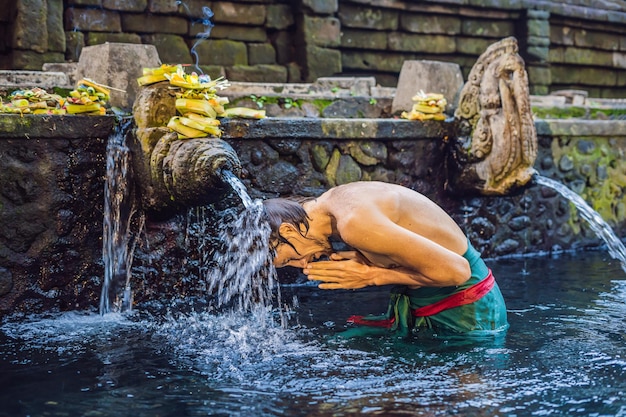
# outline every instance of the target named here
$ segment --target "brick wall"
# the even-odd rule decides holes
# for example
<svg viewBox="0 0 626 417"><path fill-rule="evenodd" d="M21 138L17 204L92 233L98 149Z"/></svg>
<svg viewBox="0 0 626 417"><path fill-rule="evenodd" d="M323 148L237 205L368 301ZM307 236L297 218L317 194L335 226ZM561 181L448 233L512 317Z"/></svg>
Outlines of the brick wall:
<svg viewBox="0 0 626 417"><path fill-rule="evenodd" d="M586 89L591 97L626 97L626 3L616 0L500 0L423 0L419 1L371 0L243 0L217 1L182 0L0 0L0 69L41 69L45 62L76 62L83 46L112 42L147 43L156 45L163 62L195 64L212 76L223 75L234 81L279 82L310 82L321 76L344 75L374 75L379 84L395 87L402 62L408 59L424 59L457 62L466 74L488 45L506 36L516 36L520 42L521 54L526 61L532 94L545 94L558 89Z"/></svg>

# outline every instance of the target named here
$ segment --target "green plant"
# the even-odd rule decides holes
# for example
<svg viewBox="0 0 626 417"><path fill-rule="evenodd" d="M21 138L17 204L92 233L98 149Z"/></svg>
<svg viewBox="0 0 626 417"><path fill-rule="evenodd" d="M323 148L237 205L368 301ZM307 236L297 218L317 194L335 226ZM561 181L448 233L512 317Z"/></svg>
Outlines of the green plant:
<svg viewBox="0 0 626 417"><path fill-rule="evenodd" d="M258 97L255 95L249 95L250 99L256 104L259 109L260 107L260 109L264 107L266 100L267 102L267 97L264 96Z"/></svg>

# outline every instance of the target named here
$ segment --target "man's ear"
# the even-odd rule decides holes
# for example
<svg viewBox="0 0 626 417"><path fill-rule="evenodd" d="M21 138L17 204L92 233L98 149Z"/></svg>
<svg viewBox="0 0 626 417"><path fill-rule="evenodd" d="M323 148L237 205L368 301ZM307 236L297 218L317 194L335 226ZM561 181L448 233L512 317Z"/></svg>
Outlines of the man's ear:
<svg viewBox="0 0 626 417"><path fill-rule="evenodd" d="M293 224L287 223L282 223L279 227L279 235L286 239L290 237L294 236L294 234L299 234L297 230Z"/></svg>

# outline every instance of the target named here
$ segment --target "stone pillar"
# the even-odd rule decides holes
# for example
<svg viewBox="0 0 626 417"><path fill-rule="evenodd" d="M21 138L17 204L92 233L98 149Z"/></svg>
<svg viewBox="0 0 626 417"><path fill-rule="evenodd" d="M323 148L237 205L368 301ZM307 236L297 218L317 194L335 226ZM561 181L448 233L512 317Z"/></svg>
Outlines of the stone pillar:
<svg viewBox="0 0 626 417"><path fill-rule="evenodd" d="M317 1L309 0L302 0L300 7L300 13L297 17L297 26L299 31L296 42L296 53L298 62L301 67L303 81L313 82L318 78L338 74L342 71L341 52L336 48L340 46L341 40L341 24L339 19L333 15L338 10L338 0Z"/></svg>
<svg viewBox="0 0 626 417"><path fill-rule="evenodd" d="M159 67L161 63L155 46L151 45L116 43L106 43L83 48L76 71L76 79L89 78L99 83L112 87L110 98L111 106L128 110L132 109L139 87L137 80L141 75L144 67Z"/></svg>
<svg viewBox="0 0 626 417"><path fill-rule="evenodd" d="M463 86L464 82L460 66L454 63L424 60L418 61L408 60L403 63L392 105L392 115L402 111L410 111L413 105L412 97L422 90L425 93L434 93L443 94L448 103L446 113L453 114L456 109L459 94Z"/></svg>
<svg viewBox="0 0 626 417"><path fill-rule="evenodd" d="M30 70L41 70L44 63L49 62L64 62L65 38L62 19L63 13L63 2L59 0L16 0L13 11L9 9L9 13L13 12L12 20L4 29L4 35L6 46L10 51L7 57L0 59L0 64L5 60L4 67L9 68L16 68Z"/></svg>
<svg viewBox="0 0 626 417"><path fill-rule="evenodd" d="M550 93L551 77L551 71L549 65L550 35L550 12L542 10L533 10L531 9L526 11L526 38L521 42L525 47L525 51L521 51L526 61L526 66L529 78L530 87L530 94L543 95Z"/></svg>

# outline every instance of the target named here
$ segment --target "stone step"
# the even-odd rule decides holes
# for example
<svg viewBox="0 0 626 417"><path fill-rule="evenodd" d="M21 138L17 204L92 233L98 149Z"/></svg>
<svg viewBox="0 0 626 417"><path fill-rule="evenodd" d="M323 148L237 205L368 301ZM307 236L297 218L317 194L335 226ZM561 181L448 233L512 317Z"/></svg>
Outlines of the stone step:
<svg viewBox="0 0 626 417"><path fill-rule="evenodd" d="M61 72L28 71L24 70L0 70L0 89L22 89L36 87L42 88L48 90L56 87L61 88L73 88L68 74Z"/></svg>

